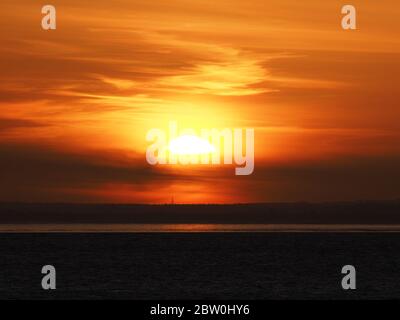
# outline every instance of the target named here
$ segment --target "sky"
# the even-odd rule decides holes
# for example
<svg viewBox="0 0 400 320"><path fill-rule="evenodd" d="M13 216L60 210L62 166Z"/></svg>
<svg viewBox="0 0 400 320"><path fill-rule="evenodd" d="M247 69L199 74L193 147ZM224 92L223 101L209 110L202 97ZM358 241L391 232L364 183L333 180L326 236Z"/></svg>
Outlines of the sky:
<svg viewBox="0 0 400 320"><path fill-rule="evenodd" d="M351 1L357 10L357 30L342 30L341 25L343 1L291 0L155 0L151 1L121 0L108 1L51 0L57 11L57 30L46 31L41 28L43 2L34 0L1 0L0 9L0 201L42 202L138 203L221 203L372 200L400 198L400 188L400 91L398 79L400 75L400 2L392 0L370 1ZM176 121L181 128L255 128L255 170L251 176L235 176L231 166L151 166L146 161L146 133L153 128L167 128L169 121Z"/></svg>

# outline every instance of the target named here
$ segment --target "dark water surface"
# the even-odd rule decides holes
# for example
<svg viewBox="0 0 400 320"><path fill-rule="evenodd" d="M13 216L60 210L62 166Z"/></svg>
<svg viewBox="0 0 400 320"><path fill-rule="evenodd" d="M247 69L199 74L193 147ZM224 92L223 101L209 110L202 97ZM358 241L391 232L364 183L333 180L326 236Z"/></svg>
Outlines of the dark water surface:
<svg viewBox="0 0 400 320"><path fill-rule="evenodd" d="M346 233L58 233L46 234L42 233L0 234L0 298L17 299L31 298L36 299L98 299L103 298L118 299L319 299L400 298L400 233ZM347 264L353 264L357 270L357 291L345 291L341 289L341 267ZM55 265L57 272L57 291L43 291L41 287L41 267L47 264Z"/></svg>

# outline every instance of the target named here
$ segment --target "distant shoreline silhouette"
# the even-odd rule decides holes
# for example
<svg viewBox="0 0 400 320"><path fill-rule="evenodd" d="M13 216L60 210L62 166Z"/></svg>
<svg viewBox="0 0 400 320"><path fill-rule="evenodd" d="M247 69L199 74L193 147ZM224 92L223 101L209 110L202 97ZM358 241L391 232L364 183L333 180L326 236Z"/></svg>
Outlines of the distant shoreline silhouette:
<svg viewBox="0 0 400 320"><path fill-rule="evenodd" d="M256 224L388 224L400 224L400 200L392 201L329 202L325 203L270 203L248 204L195 204L191 205L181 204L150 205L136 204L38 204L16 203L0 203L0 224L78 223L146 223L169 224L173 223Z"/></svg>

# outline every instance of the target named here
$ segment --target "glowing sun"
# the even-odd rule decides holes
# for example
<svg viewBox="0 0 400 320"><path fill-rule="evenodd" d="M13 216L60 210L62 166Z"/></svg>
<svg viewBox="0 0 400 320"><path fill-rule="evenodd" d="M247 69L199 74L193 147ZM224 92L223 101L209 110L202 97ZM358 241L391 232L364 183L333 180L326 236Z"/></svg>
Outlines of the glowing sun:
<svg viewBox="0 0 400 320"><path fill-rule="evenodd" d="M179 155L195 155L211 153L216 152L215 147L206 140L198 137L194 135L182 135L170 141L169 145L169 149L171 153Z"/></svg>

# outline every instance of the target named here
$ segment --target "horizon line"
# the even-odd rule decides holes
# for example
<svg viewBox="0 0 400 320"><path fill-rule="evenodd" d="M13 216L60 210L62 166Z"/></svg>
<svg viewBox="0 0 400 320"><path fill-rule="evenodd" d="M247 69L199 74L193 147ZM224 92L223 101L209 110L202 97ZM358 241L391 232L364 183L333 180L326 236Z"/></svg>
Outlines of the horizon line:
<svg viewBox="0 0 400 320"><path fill-rule="evenodd" d="M219 203L115 203L97 202L99 203L91 202L42 202L14 201L0 201L0 205L70 205L93 206L172 206L170 207L177 206L248 206L263 205L296 204L308 204L312 205L333 204L358 204L363 203L396 202L400 202L400 198L396 198L394 199L370 199L348 200L322 201L286 201L257 202Z"/></svg>

